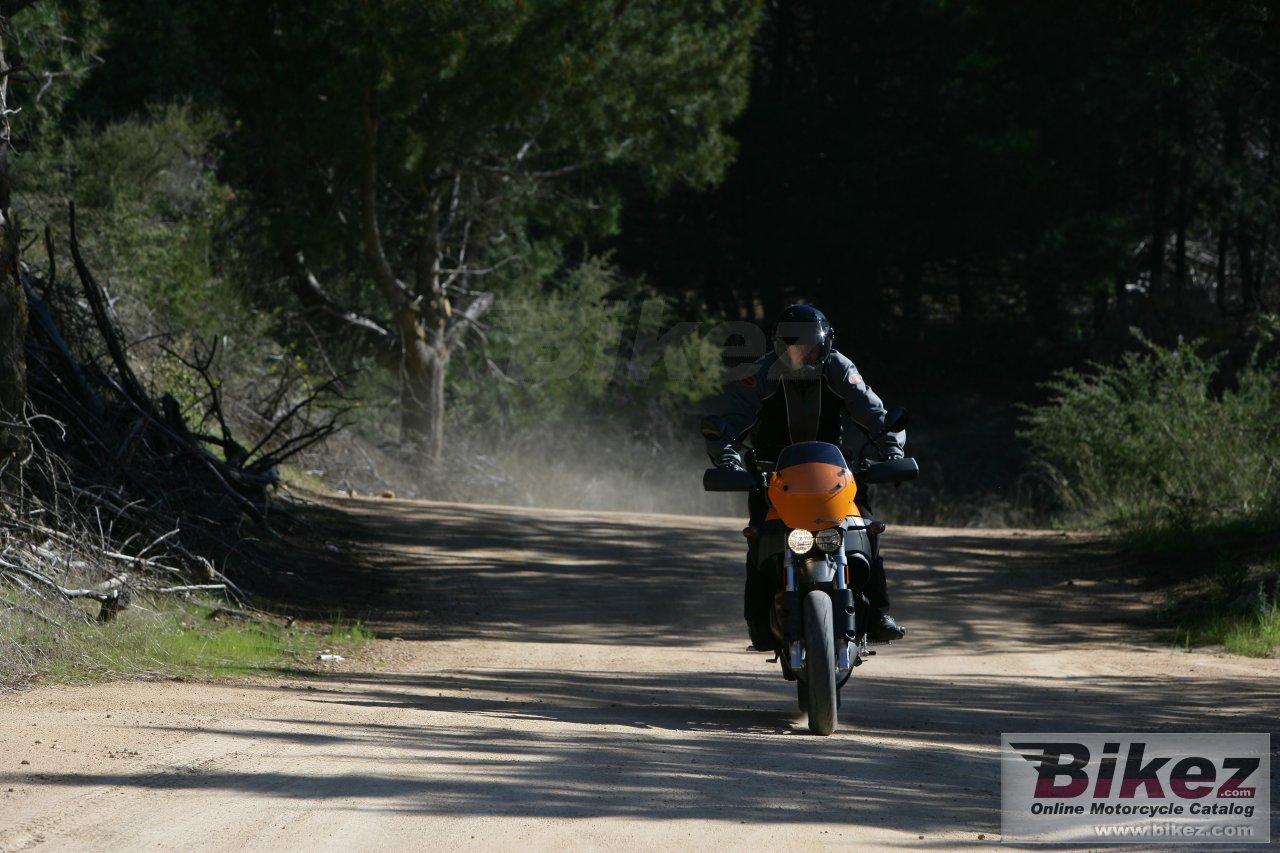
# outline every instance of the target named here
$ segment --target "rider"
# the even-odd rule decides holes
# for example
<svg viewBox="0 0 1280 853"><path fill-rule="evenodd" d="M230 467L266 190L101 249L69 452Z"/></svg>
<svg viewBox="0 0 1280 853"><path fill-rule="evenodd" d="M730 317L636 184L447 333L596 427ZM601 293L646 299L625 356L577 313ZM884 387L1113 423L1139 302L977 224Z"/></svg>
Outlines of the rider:
<svg viewBox="0 0 1280 853"><path fill-rule="evenodd" d="M774 460L785 446L798 441L825 441L842 447L843 420L848 416L867 437L873 437L881 460L896 459L904 454L897 435L886 430L886 411L879 397L869 388L852 362L833 348L834 331L823 313L810 305L789 305L778 318L773 329L773 351L757 359L747 375L728 384L724 420L728 427L723 439L709 439L705 448L718 468L744 468L739 448L747 437L759 458ZM756 567L756 538L749 535L744 612L753 646L761 650L772 650L774 643L768 620L777 583L766 567ZM869 639L880 642L901 639L906 633L888 612L889 602L882 560L875 559L867 592L872 611ZM768 509L767 495L760 489L749 493L750 529L760 529Z"/></svg>

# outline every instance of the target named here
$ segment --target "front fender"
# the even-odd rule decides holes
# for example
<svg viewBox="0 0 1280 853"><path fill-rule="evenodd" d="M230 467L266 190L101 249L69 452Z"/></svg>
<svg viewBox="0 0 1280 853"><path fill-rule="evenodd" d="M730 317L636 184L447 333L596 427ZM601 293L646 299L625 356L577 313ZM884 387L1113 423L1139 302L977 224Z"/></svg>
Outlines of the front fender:
<svg viewBox="0 0 1280 853"><path fill-rule="evenodd" d="M798 584L803 588L829 585L834 580L836 571L836 562L833 556L819 550L815 550L804 556L796 558L795 563Z"/></svg>

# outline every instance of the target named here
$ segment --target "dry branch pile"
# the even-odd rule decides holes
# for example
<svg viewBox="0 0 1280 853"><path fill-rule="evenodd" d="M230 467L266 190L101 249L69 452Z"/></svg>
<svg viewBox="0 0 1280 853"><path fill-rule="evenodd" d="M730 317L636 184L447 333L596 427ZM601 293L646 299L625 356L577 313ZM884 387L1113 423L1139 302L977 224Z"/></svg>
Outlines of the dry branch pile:
<svg viewBox="0 0 1280 853"><path fill-rule="evenodd" d="M24 267L21 278L29 304L27 458L0 471L0 610L20 610L48 622L21 601L4 597L6 588L26 599L92 599L101 602L100 620L111 619L139 591L162 594L221 589L234 600L246 602L255 572L266 571L278 522L290 509L273 495L279 463L333 433L340 410L316 402L331 396L335 379L318 387L292 388L277 420L259 425L260 435L237 437L224 413L221 386L211 372L217 348L182 360L204 383L203 416L191 427L173 396L148 391L130 363L129 348L108 297L82 259L71 210L71 254L77 283L59 279L54 251L47 232L48 267L43 277ZM217 436L202 433L205 423L216 424Z"/></svg>

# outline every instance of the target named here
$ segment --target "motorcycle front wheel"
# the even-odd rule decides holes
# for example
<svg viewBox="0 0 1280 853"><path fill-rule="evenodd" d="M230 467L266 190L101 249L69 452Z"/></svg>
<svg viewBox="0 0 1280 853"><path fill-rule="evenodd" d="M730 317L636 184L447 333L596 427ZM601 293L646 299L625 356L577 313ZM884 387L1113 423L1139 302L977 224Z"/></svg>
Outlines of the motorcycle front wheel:
<svg viewBox="0 0 1280 853"><path fill-rule="evenodd" d="M829 735L836 729L838 701L836 682L832 603L830 597L822 591L816 590L808 593L804 601L804 633L805 655L804 679L807 698L808 723L811 732L818 735Z"/></svg>

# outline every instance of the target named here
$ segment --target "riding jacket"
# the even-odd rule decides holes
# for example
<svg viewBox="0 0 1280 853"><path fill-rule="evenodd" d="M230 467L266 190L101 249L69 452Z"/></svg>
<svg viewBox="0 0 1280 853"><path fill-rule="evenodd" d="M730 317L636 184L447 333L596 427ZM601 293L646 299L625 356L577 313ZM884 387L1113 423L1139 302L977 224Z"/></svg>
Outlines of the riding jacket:
<svg viewBox="0 0 1280 853"><path fill-rule="evenodd" d="M881 400L867 385L851 360L836 350L823 363L790 370L774 351L756 360L745 377L727 382L723 417L730 429L725 438L708 440L705 448L714 462L726 451L739 449L746 440L760 458L774 460L783 448L794 442L817 440L834 444L856 459L860 449L844 445L844 440L855 438L846 434L845 421L849 420L868 438L877 436L876 445L882 459L897 457L903 454L899 434L885 432L885 408Z"/></svg>

